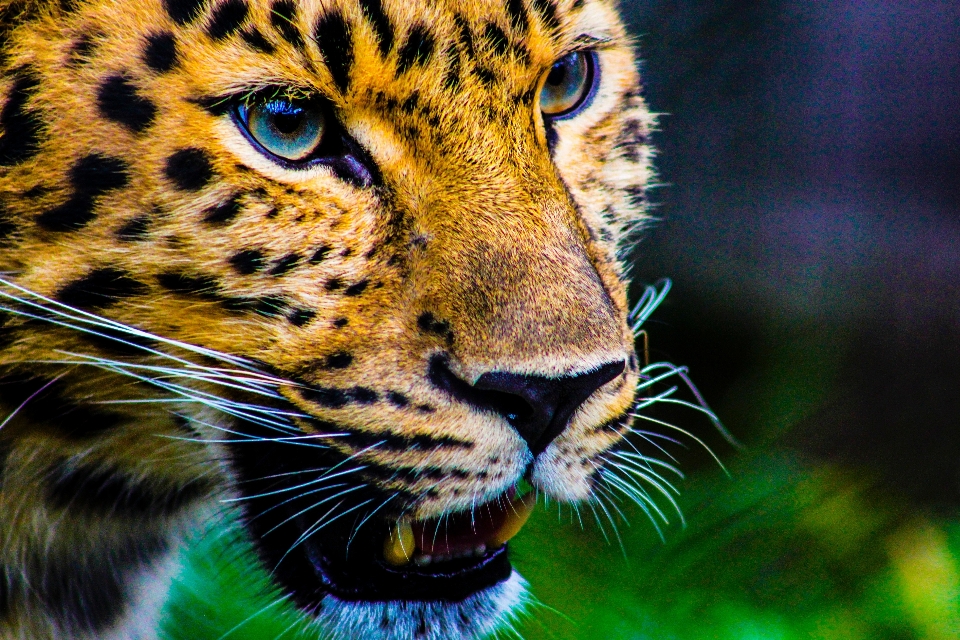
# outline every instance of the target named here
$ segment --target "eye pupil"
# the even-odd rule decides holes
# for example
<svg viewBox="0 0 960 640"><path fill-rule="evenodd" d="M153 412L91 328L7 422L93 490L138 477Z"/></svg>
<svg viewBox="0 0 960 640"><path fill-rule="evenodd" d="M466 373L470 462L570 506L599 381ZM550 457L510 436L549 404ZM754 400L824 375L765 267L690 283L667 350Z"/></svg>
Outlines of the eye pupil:
<svg viewBox="0 0 960 640"><path fill-rule="evenodd" d="M585 104L592 89L596 63L595 56L592 52L576 51L565 56L553 64L545 79L540 98L541 111L546 116L552 118L567 116L576 112Z"/></svg>
<svg viewBox="0 0 960 640"><path fill-rule="evenodd" d="M273 126L280 134L291 134L297 131L302 127L304 119L302 112L295 113L279 113L273 116Z"/></svg>
<svg viewBox="0 0 960 640"><path fill-rule="evenodd" d="M553 65L551 70L548 75L546 82L553 86L557 86L562 85L567 74L566 70L562 62Z"/></svg>
<svg viewBox="0 0 960 640"><path fill-rule="evenodd" d="M299 101L291 99L274 98L261 101L254 101L250 106L239 109L237 114L250 136L268 153L282 160L297 162L308 160L320 146L326 127L324 111L313 102L305 100Z"/></svg>

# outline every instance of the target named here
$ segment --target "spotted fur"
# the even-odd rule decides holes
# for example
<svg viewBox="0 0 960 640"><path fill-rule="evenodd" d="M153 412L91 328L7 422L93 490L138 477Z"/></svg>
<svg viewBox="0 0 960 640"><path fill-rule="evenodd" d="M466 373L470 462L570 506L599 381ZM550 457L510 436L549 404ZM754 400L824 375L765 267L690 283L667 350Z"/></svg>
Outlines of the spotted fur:
<svg viewBox="0 0 960 640"><path fill-rule="evenodd" d="M401 515L428 519L499 498L522 476L551 500L574 503L594 501L601 471L627 434L641 376L628 319L624 252L644 219L644 193L651 180L649 134L653 121L640 96L632 49L610 0L137 0L0 0L0 404L6 417L0 426L0 632L2 638L149 638L180 549L191 536L226 517L243 520L283 590L335 638L478 638L499 628L525 601L523 581L516 574L453 601L357 603L331 593L297 591L306 564L303 537L329 535L321 512L353 528L382 526ZM284 87L326 99L359 161L292 170L265 157L241 134L228 109L235 97L268 87ZM582 374L620 362L624 371L589 395L555 439L536 445L472 388L482 375L497 371L549 380ZM594 51L600 66L598 85L588 107L575 117L546 123L539 112L539 87L553 63L572 50ZM314 518L298 534L264 524L288 495ZM292 484L262 484L287 473Z"/></svg>

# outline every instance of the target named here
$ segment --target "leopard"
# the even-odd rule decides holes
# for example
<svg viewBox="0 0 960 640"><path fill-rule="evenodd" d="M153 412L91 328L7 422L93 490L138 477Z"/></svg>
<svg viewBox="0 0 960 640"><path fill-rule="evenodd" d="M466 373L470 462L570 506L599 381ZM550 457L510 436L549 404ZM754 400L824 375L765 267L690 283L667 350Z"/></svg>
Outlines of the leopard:
<svg viewBox="0 0 960 640"><path fill-rule="evenodd" d="M647 498L635 480L651 464L628 444L650 375L638 353L629 299L632 247L651 219L648 196L656 181L650 137L657 120L645 102L635 43L610 0L0 0L0 638L140 640L160 637L165 599L192 541L231 521L244 534L284 600L294 603L319 636L339 639L478 639L502 632L531 601L530 587L510 562L510 542L539 500L590 507L614 491Z"/></svg>

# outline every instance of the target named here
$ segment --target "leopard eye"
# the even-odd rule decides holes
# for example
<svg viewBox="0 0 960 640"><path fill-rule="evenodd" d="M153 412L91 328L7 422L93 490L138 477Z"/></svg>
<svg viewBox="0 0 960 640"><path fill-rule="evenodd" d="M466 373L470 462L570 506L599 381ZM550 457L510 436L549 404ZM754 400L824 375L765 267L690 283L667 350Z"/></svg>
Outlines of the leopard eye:
<svg viewBox="0 0 960 640"><path fill-rule="evenodd" d="M593 91L596 68L596 57L592 52L578 51L569 54L554 63L545 80L540 96L540 105L542 113L549 118L555 118L573 115L584 107Z"/></svg>
<svg viewBox="0 0 960 640"><path fill-rule="evenodd" d="M280 98L272 98L238 106L237 115L251 136L264 150L286 161L297 162L308 159L320 145L327 127L326 118L321 108L309 101L303 101Z"/></svg>

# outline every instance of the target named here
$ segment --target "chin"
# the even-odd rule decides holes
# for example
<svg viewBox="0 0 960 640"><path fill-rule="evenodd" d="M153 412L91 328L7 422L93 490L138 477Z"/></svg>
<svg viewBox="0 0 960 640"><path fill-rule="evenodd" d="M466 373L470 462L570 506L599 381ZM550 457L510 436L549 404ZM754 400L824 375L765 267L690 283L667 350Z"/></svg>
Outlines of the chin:
<svg viewBox="0 0 960 640"><path fill-rule="evenodd" d="M382 601L345 600L330 594L321 602L321 607L315 614L319 626L330 632L334 640L407 640L413 638L420 640L470 640L483 638L497 630L509 626L512 620L523 611L529 600L526 581L515 571L510 570L508 561L502 564L508 568L507 577L458 600L420 600L402 599Z"/></svg>

